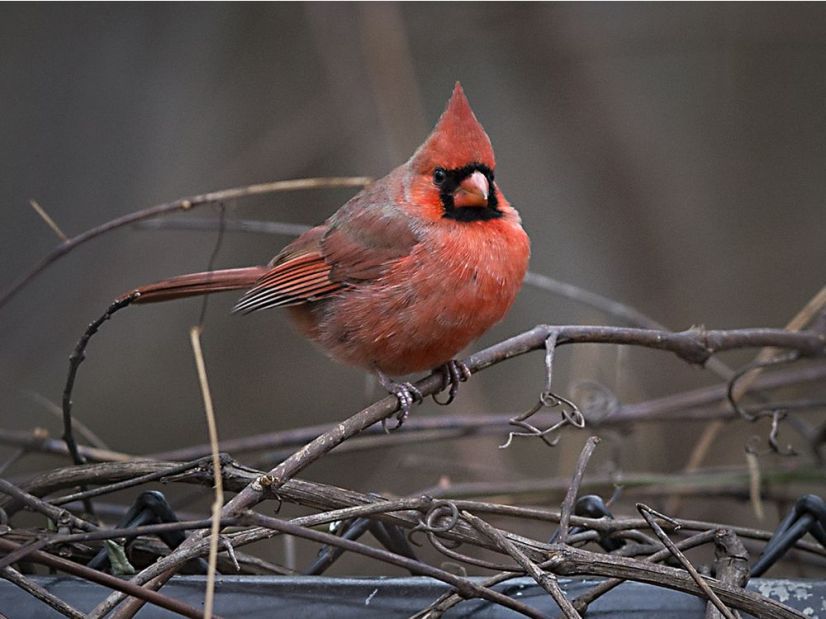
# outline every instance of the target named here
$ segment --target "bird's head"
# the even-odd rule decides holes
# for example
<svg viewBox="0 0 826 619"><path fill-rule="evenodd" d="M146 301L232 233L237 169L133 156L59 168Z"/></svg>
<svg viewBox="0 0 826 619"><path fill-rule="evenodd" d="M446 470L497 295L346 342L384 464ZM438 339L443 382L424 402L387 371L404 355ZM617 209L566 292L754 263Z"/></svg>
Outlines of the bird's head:
<svg viewBox="0 0 826 619"><path fill-rule="evenodd" d="M414 154L407 164L411 172L409 190L413 202L424 207L424 217L433 220L446 218L464 222L489 220L501 217L504 200L494 184L495 158L489 138L475 116L458 81L446 108L431 134Z"/></svg>

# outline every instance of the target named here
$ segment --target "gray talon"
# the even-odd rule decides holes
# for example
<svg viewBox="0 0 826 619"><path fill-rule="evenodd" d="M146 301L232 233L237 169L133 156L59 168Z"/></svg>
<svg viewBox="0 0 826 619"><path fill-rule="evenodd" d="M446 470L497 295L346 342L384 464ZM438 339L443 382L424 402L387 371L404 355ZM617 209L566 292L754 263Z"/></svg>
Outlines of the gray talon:
<svg viewBox="0 0 826 619"><path fill-rule="evenodd" d="M423 400L422 392L409 382L398 382L394 381L381 372L377 370L377 375L381 384L387 391L398 399L399 405L399 410L396 415L397 423L395 430L402 426L404 422L409 416L411 408L414 403L421 403ZM387 431L386 422L382 421L385 431Z"/></svg>
<svg viewBox="0 0 826 619"><path fill-rule="evenodd" d="M459 383L467 381L472 374L466 364L461 361L455 360L451 360L436 369L443 373L443 383L442 390L449 388L447 400L443 401L438 400L435 393L432 397L437 404L444 405L448 405L454 400L459 388Z"/></svg>

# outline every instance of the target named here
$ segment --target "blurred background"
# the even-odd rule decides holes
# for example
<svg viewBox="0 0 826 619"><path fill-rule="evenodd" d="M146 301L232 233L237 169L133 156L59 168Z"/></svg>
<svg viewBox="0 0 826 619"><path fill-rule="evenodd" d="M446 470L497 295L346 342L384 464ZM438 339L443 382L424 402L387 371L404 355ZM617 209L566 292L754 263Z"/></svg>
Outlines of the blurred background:
<svg viewBox="0 0 826 619"><path fill-rule="evenodd" d="M497 150L497 181L522 217L533 244L531 269L629 304L671 328L783 327L822 286L826 272L826 6L819 4L624 4L410 3L6 5L0 9L0 289L10 285L59 242L28 204L34 198L70 236L123 214L188 195L273 180L325 176L382 176L407 158L430 131L458 79ZM42 427L59 437L61 423L44 399L60 402L69 354L84 329L118 294L143 283L208 267L218 232L126 227L84 245L53 265L0 310L0 427L12 431ZM188 333L202 311L200 300L125 309L92 342L75 390L75 414L112 449L132 454L151 454L206 442L207 434ZM210 298L202 340L222 439L339 420L379 397L360 371L333 364L296 334L277 310L239 318L230 314L233 294ZM570 431L554 450L529 439L499 451L507 433L451 442L430 441L325 457L302 476L362 491L402 495L440 484L567 478L588 431ZM654 351L582 346L559 351L553 388L572 397L581 381L596 381L626 404L720 382L714 375ZM705 426L704 422L607 427L588 472L598 476L680 472ZM523 411L534 403L545 381L541 355L533 353L474 376L449 409L426 402L413 415L496 414ZM525 287L508 317L475 345L474 350L543 323L622 324L615 318L537 288ZM320 223L356 190L320 189L268 195L225 204L227 217L308 224ZM218 247L216 268L265 263L290 237L228 231ZM743 494L682 501L678 515L774 528L777 510L757 524ZM729 424L705 461L708 466L744 466L744 446L752 434L767 435L768 424ZM62 457L28 457L5 473L18 479L65 461ZM173 218L218 218L217 206ZM557 507L562 494L546 493L534 503ZM754 352L724 357L734 367L749 361ZM265 467L267 453L240 459ZM804 447L795 463L816 462ZM790 462L766 455L765 467ZM207 499L186 509L206 509Z"/></svg>

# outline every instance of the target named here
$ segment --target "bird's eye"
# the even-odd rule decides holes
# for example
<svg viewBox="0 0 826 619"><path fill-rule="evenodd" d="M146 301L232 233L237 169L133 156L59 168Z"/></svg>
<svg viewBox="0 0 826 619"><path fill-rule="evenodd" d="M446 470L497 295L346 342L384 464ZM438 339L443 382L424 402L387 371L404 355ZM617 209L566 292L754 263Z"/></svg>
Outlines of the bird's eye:
<svg viewBox="0 0 826 619"><path fill-rule="evenodd" d="M441 185L446 181L447 175L445 171L441 168L437 168L433 174L433 180L436 185Z"/></svg>

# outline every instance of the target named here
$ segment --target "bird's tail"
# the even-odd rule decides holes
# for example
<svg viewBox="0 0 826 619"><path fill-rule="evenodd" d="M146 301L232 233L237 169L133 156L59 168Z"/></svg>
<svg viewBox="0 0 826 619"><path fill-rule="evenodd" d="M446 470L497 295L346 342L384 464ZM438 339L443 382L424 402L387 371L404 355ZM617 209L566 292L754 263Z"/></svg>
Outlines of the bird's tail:
<svg viewBox="0 0 826 619"><path fill-rule="evenodd" d="M197 273L178 276L140 287L121 295L120 299L134 297L133 303L148 303L166 301L181 298L234 290L243 290L251 288L268 269L263 266L254 266Z"/></svg>

